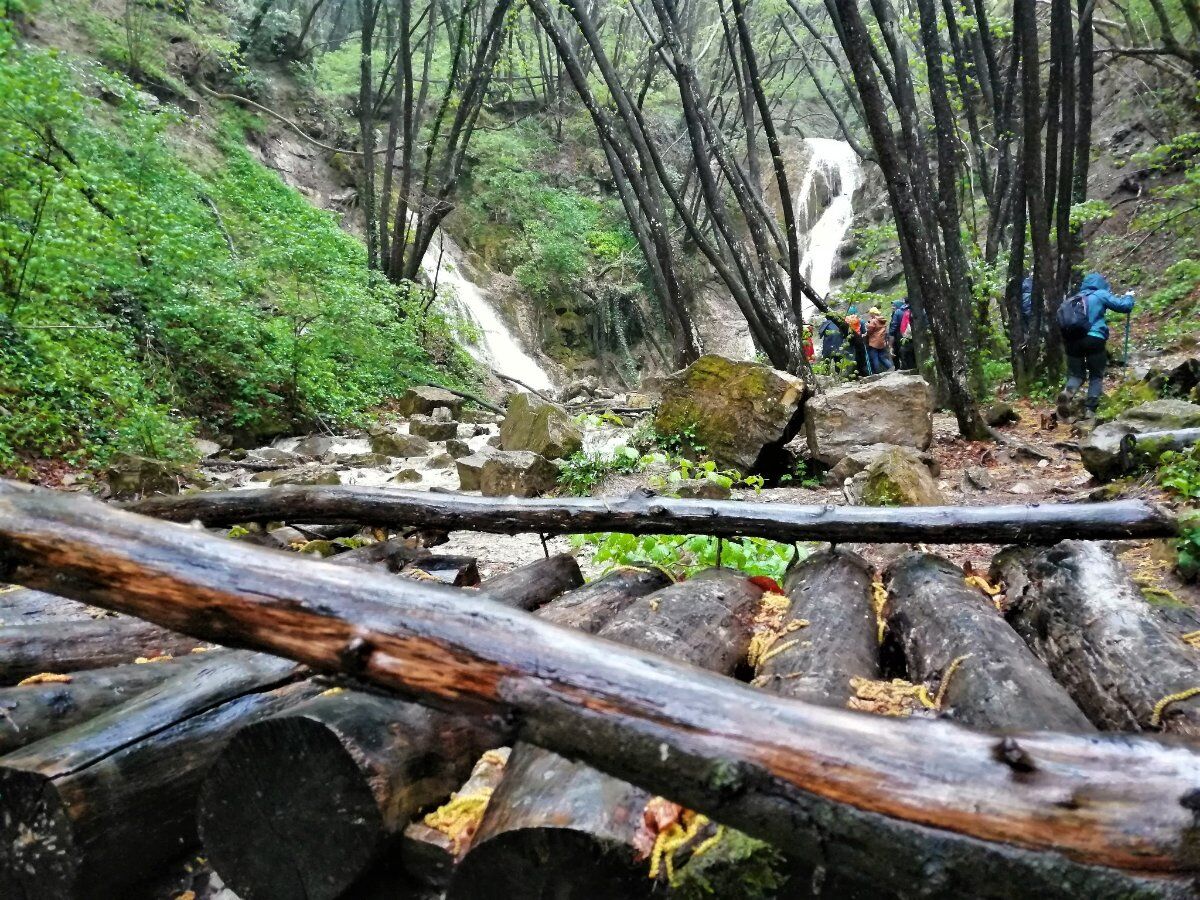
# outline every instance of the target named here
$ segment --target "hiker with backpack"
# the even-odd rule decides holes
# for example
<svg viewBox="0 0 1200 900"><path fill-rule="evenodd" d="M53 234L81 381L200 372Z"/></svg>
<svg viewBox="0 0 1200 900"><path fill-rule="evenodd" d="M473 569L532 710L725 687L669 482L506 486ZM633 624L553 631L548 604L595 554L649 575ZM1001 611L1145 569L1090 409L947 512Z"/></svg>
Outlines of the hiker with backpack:
<svg viewBox="0 0 1200 900"><path fill-rule="evenodd" d="M1111 293L1108 281L1099 273L1091 272L1083 280L1079 292L1064 300L1058 309L1057 320L1067 358L1068 378L1064 389L1057 397L1056 410L1060 419L1069 419L1073 399L1086 378L1088 382L1085 404L1085 419L1095 416L1103 389L1103 380L1107 358L1106 347L1109 331L1105 316L1108 310L1129 314L1134 307L1134 294L1130 291L1122 297L1117 297Z"/></svg>
<svg viewBox="0 0 1200 900"><path fill-rule="evenodd" d="M888 336L892 349L892 355L895 366L898 370L915 368L915 356L912 343L912 323L911 310L906 297L892 301L892 313L888 328Z"/></svg>
<svg viewBox="0 0 1200 900"><path fill-rule="evenodd" d="M872 307L869 311L869 317L866 328L867 353L870 370L872 374L879 374L891 370L893 367L887 347L887 334L888 324L883 318L878 308Z"/></svg>

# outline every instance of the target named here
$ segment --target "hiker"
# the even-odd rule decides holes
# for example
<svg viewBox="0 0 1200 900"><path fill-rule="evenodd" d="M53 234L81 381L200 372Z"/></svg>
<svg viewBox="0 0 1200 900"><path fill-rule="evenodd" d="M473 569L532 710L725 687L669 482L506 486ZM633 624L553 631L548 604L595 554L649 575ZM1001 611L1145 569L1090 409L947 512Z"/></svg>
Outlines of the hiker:
<svg viewBox="0 0 1200 900"><path fill-rule="evenodd" d="M892 352L892 359L896 369L901 368L900 359L900 340L899 336L900 326L908 306L906 298L892 300L892 309L887 332L889 342Z"/></svg>
<svg viewBox="0 0 1200 900"><path fill-rule="evenodd" d="M1032 304L1033 280L1031 275L1026 275L1022 282L1021 291L1021 302L1020 307L1022 323L1026 331L1032 319Z"/></svg>
<svg viewBox="0 0 1200 900"><path fill-rule="evenodd" d="M803 337L803 349L806 361L811 363L815 355L812 324L805 326Z"/></svg>
<svg viewBox="0 0 1200 900"><path fill-rule="evenodd" d="M823 359L831 359L842 348L845 338L841 330L832 318L826 317L817 332L822 341L821 355Z"/></svg>
<svg viewBox="0 0 1200 900"><path fill-rule="evenodd" d="M868 312L869 317L866 329L867 353L870 370L874 374L890 371L893 367L892 361L888 352L888 324L883 318L879 308L873 307Z"/></svg>
<svg viewBox="0 0 1200 900"><path fill-rule="evenodd" d="M1068 378L1064 389L1057 397L1056 410L1060 419L1069 419L1072 400L1086 378L1088 382L1085 404L1085 418L1092 418L1097 410L1103 389L1103 378L1107 360L1106 347L1109 331L1105 316L1107 310L1129 314L1134 306L1134 295L1131 291L1122 297L1114 296L1106 279L1098 273L1092 271L1083 280L1079 292L1063 301L1058 311L1057 318L1067 358Z"/></svg>
<svg viewBox="0 0 1200 900"><path fill-rule="evenodd" d="M849 328L846 337L858 377L864 377L871 374L870 365L863 333L863 325L857 313L857 306L851 303L845 320Z"/></svg>

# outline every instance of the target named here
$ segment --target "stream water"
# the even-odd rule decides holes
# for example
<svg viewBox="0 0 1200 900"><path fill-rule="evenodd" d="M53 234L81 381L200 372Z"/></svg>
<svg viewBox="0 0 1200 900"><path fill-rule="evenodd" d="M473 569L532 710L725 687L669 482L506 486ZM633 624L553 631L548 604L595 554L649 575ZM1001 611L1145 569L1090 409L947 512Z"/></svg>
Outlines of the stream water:
<svg viewBox="0 0 1200 900"><path fill-rule="evenodd" d="M437 285L440 294L447 295L451 309L472 325L478 333L478 340L464 342L464 346L475 359L502 375L516 379L534 389L544 391L553 389L554 385L548 373L522 346L518 338L503 320L483 290L468 278L461 262L461 250L440 230L421 264L431 283Z"/></svg>

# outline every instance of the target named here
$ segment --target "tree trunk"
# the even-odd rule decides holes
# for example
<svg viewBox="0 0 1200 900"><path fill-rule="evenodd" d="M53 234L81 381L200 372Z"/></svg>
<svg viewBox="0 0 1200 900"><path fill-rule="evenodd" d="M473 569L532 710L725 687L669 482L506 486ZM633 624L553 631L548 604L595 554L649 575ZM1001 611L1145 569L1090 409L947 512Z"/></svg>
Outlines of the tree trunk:
<svg viewBox="0 0 1200 900"><path fill-rule="evenodd" d="M867 563L855 554L845 550L830 550L816 553L789 573L784 589L793 603L783 622L784 630L768 651L769 656L757 666L755 684L779 695L822 705L844 708L853 693L849 682L852 677L877 678L879 673L877 627L871 604L872 575ZM807 621L807 625L793 634L786 630L788 624L797 620Z"/></svg>
<svg viewBox="0 0 1200 900"><path fill-rule="evenodd" d="M1133 731L1160 730L1192 737L1200 736L1200 696L1178 696L1200 686L1200 653L1190 647L1149 606L1123 566L1113 555L1096 543L1066 541L1055 547L1035 553L1013 549L1002 552L993 563L993 571L1007 584L1011 623L1032 650L1042 659L1095 725L1106 730Z"/></svg>
<svg viewBox="0 0 1200 900"><path fill-rule="evenodd" d="M0 685L14 684L34 674L45 673L61 674L134 662L134 658L187 653L203 643L193 637L168 631L147 622L125 617L108 617L91 621L49 622L0 628Z"/></svg>
<svg viewBox="0 0 1200 900"><path fill-rule="evenodd" d="M1041 734L1021 736L1019 746L945 722L895 722L773 697L715 674L561 628L448 587L362 572L349 579L339 570L205 534L170 528L69 495L0 482L0 580L47 588L214 640L283 653L325 670L340 670L441 708L499 714L512 724L516 738L601 768L819 866L829 846L867 877L909 878L935 896L1008 897L1013 883L1045 897L1188 896L1199 867L1189 851L1195 816L1188 805L1200 789L1200 765L1194 748L1143 738Z"/></svg>
<svg viewBox="0 0 1200 900"><path fill-rule="evenodd" d="M550 601L563 592L583 585L583 578L577 562L569 554L558 554L534 562L489 579L482 585L481 596L511 608L532 611Z"/></svg>
<svg viewBox="0 0 1200 900"><path fill-rule="evenodd" d="M0 754L4 754L85 721L129 700L146 690L182 672L196 670L217 656L221 650L202 654L190 654L179 659L138 665L131 664L74 673L68 682L51 682L0 689Z"/></svg>
<svg viewBox="0 0 1200 900"><path fill-rule="evenodd" d="M644 895L653 884L636 862L632 842L651 794L585 765L521 742L514 747L499 788L492 797L471 848L456 870L448 895L452 898L506 898L525 896L624 898ZM763 593L743 576L729 570L710 570L684 582L660 590L628 606L597 632L599 636L728 675L748 650L753 609Z"/></svg>
<svg viewBox="0 0 1200 900"><path fill-rule="evenodd" d="M947 717L971 726L988 730L1088 732L1095 730L1070 697L980 590L965 583L962 570L943 558L923 553L908 554L889 566L889 628L904 648L911 682L938 683L937 693Z"/></svg>
<svg viewBox="0 0 1200 900"><path fill-rule="evenodd" d="M154 873L157 867L188 849L195 841L195 803L202 775L231 735L240 727L313 695L320 689L308 683L293 684L299 670L291 661L249 653L230 653L212 659L200 670L182 674L87 722L37 742L0 759L0 792L5 812L0 818L0 896L21 898L126 896L122 889Z"/></svg>
<svg viewBox="0 0 1200 900"><path fill-rule="evenodd" d="M682 500L636 493L624 498L536 499L490 498L363 487L342 486L251 489L148 499L126 506L131 511L179 522L198 519L211 526L253 521L350 522L386 526L409 522L428 528L514 534L536 532L559 534L607 531L641 534L705 534L728 537L757 536L779 541L975 543L1015 542L1049 544L1068 538L1093 540L1176 536L1178 524L1172 515L1140 500L1085 504L1040 504L981 507L918 507L904 508L808 506L774 503Z"/></svg>

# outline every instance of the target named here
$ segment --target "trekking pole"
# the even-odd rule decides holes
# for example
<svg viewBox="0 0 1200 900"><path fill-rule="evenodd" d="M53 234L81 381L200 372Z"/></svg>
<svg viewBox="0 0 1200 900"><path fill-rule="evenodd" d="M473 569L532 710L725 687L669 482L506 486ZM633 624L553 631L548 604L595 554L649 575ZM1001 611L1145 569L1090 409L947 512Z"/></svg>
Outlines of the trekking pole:
<svg viewBox="0 0 1200 900"><path fill-rule="evenodd" d="M1128 366L1132 311L1127 314L1124 344L1124 352L1122 366L1126 367Z"/></svg>

